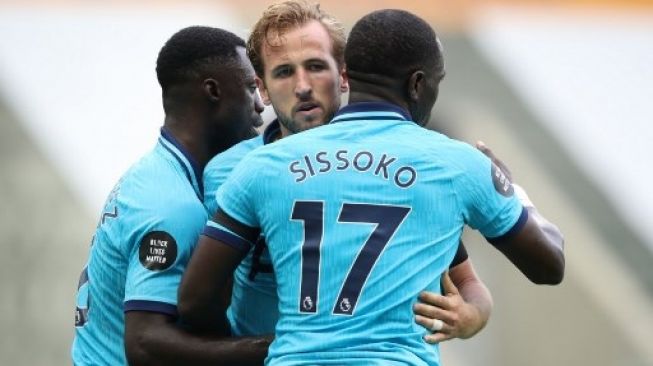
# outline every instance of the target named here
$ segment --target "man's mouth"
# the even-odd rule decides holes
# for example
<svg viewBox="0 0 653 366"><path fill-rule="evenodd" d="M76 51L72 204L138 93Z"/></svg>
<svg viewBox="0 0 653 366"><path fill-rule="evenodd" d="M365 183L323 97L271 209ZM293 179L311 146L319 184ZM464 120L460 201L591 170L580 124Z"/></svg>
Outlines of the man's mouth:
<svg viewBox="0 0 653 366"><path fill-rule="evenodd" d="M310 112L318 108L320 108L320 104L313 102L305 102L299 104L295 106L295 112Z"/></svg>

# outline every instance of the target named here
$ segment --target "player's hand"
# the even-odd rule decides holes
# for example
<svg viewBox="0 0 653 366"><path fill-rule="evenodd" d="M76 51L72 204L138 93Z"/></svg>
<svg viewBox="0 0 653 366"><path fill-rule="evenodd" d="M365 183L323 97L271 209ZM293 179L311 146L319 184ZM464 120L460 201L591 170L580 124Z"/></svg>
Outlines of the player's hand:
<svg viewBox="0 0 653 366"><path fill-rule="evenodd" d="M420 293L419 298L420 302L414 305L415 322L424 327L433 333L424 336L424 340L431 345L454 338L468 338L475 334L478 328L478 315L476 309L470 304L466 303L449 276L447 271L442 278L442 288L445 295L442 295L426 291ZM434 331L434 324L436 329L440 327L438 320L442 321L440 330Z"/></svg>
<svg viewBox="0 0 653 366"><path fill-rule="evenodd" d="M476 148L488 157L489 157L494 164L506 175L508 179L512 182L512 174L510 170L504 162L497 157L495 155L491 149L485 145L484 141L476 141Z"/></svg>

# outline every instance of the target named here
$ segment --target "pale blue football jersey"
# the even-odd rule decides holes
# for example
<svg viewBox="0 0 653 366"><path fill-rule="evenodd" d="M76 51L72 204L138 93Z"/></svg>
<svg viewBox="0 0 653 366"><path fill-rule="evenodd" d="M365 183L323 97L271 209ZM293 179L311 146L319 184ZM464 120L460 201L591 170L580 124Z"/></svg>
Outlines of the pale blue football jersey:
<svg viewBox="0 0 653 366"><path fill-rule="evenodd" d="M276 281L272 270L268 251L262 240L255 249L251 251L235 271L231 302L227 314L233 336L245 336L269 334L273 334L278 317L278 300L276 290ZM218 189L226 180L234 168L247 154L255 149L271 142L280 134L279 122L275 120L266 127L264 134L242 142L215 156L206 166L204 172L204 203L211 218L218 209L215 197ZM260 169L259 166L252 169Z"/></svg>
<svg viewBox="0 0 653 366"><path fill-rule="evenodd" d="M159 312L176 316L177 292L181 277L207 217L202 201L202 180L201 171L177 141L163 128L157 144L153 150L142 158L125 173L108 197L91 245L88 262L81 275L76 303L75 336L72 348L72 357L74 365L126 365L124 346L124 312L134 310Z"/></svg>
<svg viewBox="0 0 653 366"><path fill-rule="evenodd" d="M218 191L217 202L223 212L246 228L260 228L265 234L276 277L280 316L266 362L270 365L334 364L361 365L439 365L439 349L423 342L424 329L414 322L413 307L421 290L440 292L440 276L452 262L464 224L477 229L487 238L496 239L520 229L528 215L513 193L510 183L488 158L471 146L420 127L410 120L406 112L396 106L384 103L356 103L343 108L330 124L297 134L253 151L236 168ZM232 230L210 220L203 233L244 251L250 250L257 238L243 235L256 230Z"/></svg>

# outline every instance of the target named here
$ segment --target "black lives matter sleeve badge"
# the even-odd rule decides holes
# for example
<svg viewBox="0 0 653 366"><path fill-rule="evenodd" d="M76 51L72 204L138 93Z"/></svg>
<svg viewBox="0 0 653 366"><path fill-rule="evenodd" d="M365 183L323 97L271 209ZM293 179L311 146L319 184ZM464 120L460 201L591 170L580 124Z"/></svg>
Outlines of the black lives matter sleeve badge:
<svg viewBox="0 0 653 366"><path fill-rule="evenodd" d="M510 197L514 194L514 189L510 180L507 176L499 167L492 163L492 167L491 171L493 183L495 188L498 193L505 197Z"/></svg>
<svg viewBox="0 0 653 366"><path fill-rule="evenodd" d="M168 233L164 231L152 231L143 237L140 243L139 252L139 259L141 264L146 268L153 271L162 271L167 269L175 262L177 255L177 245L175 239Z"/></svg>

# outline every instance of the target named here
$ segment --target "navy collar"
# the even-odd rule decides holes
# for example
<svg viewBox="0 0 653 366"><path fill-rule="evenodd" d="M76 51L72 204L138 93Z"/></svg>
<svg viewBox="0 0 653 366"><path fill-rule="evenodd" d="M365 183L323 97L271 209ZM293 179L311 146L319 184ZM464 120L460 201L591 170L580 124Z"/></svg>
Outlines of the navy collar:
<svg viewBox="0 0 653 366"><path fill-rule="evenodd" d="M348 105L340 109L330 123L334 123L355 120L366 119L370 119L370 114L374 114L375 118L382 117L382 119L391 119L412 121L410 114L404 109L394 104L387 102L357 102Z"/></svg>
<svg viewBox="0 0 653 366"><path fill-rule="evenodd" d="M182 168L189 182L194 189L198 197L202 202L203 198L203 194L202 171L197 163L188 152L170 132L164 125L161 129L159 140L159 144L175 158Z"/></svg>
<svg viewBox="0 0 653 366"><path fill-rule="evenodd" d="M280 137L281 132L280 125L278 119L274 119L265 129L263 135L263 140L264 144L268 144L273 142Z"/></svg>

